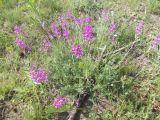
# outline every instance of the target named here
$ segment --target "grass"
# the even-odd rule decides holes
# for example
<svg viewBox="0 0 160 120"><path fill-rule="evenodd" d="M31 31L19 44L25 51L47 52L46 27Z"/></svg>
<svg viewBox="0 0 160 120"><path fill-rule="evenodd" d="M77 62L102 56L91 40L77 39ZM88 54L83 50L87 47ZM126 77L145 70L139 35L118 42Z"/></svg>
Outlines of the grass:
<svg viewBox="0 0 160 120"><path fill-rule="evenodd" d="M158 46L154 49L150 47L153 40L159 32L159 27L151 23L153 14L159 18L159 0L140 1L136 0L119 0L115 1L105 0L65 0L27 0L0 0L0 59L0 103L5 101L5 105L0 104L0 111L6 111L0 113L0 119L39 120L61 119L65 117L65 113L70 113L75 107L75 102L78 97L88 92L89 98L84 108L86 111L86 119L93 120L100 118L106 120L160 120L160 104L159 100L160 94L159 69L159 56L160 52ZM62 38L48 38L52 46L48 52L40 51L43 39L53 32L50 28L50 24L53 22L57 23L59 30L64 31L57 19L59 15L64 15L67 11L71 11L75 17L81 19L87 16L91 16L92 20L90 24L93 28L94 37L93 43L89 44L84 41L82 36L84 25L76 25L73 20L68 20L70 34L70 38L67 42ZM30 70L32 67L43 68L48 72L48 83L36 85L30 77ZM30 45L32 49L30 53L25 52L18 48L14 40L18 37L24 40ZM52 102L55 98L64 96L69 98L68 104L61 108L55 108ZM83 49L84 54L81 59L77 59L71 51L72 44L80 44ZM145 27L139 38L135 37L135 27L140 20L145 21ZM20 36L14 33L14 25L19 25L23 32ZM114 34L109 33L109 27L115 21L117 28ZM154 35L149 34L151 24L158 31L152 31ZM106 15L108 16L108 20L101 14L102 10L106 11ZM6 110L11 107L10 111ZM13 111L17 108L17 112ZM41 23L44 22L44 27ZM85 117L80 118L85 120Z"/></svg>
<svg viewBox="0 0 160 120"><path fill-rule="evenodd" d="M149 11L153 13L157 13L159 11L160 5L160 1L156 0L149 0L149 6L148 4L149 10Z"/></svg>

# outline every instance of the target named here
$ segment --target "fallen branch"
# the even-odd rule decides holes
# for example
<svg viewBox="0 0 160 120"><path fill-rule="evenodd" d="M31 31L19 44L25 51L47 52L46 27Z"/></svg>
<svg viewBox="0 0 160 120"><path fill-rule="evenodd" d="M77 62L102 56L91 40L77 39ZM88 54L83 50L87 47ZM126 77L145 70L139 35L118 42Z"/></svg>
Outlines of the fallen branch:
<svg viewBox="0 0 160 120"><path fill-rule="evenodd" d="M134 41L126 46L125 46L114 51L107 54L104 54L102 57L103 59L107 57L109 55L111 55L121 51L129 47L134 45L136 43L140 41L139 39L135 41Z"/></svg>
<svg viewBox="0 0 160 120"><path fill-rule="evenodd" d="M69 115L68 120L79 120L80 119L80 115L85 104L89 98L90 95L87 93L85 93L79 96L81 97L77 98L79 99L78 104L78 106L77 106L73 109Z"/></svg>

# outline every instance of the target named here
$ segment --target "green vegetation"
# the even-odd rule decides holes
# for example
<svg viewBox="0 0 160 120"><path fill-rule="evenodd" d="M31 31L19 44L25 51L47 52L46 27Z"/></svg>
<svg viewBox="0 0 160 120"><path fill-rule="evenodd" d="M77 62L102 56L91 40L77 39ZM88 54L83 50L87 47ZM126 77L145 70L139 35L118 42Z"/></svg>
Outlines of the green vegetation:
<svg viewBox="0 0 160 120"><path fill-rule="evenodd" d="M160 40L160 0L67 0L0 0L0 90L0 119L9 120L60 120L67 119L73 109L78 108L77 105L81 96L86 94L89 96L82 110L87 115L81 116L81 119L94 120L98 119L109 120L160 120L160 52L159 48ZM61 106L55 103L57 97L64 100L65 105Z"/></svg>

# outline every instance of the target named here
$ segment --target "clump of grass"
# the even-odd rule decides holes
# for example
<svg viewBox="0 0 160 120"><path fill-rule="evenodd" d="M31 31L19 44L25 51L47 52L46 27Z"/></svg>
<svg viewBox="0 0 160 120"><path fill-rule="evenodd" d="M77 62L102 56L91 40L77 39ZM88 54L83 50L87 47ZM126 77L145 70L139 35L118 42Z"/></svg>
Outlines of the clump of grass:
<svg viewBox="0 0 160 120"><path fill-rule="evenodd" d="M151 13L155 13L159 12L160 6L160 1L158 0L148 0L148 8Z"/></svg>

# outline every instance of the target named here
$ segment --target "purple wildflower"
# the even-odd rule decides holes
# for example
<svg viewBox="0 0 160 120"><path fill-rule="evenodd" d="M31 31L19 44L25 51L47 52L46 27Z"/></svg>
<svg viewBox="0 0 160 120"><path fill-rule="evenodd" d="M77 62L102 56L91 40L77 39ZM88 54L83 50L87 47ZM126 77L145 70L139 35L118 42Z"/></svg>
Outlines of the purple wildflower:
<svg viewBox="0 0 160 120"><path fill-rule="evenodd" d="M83 19L78 18L78 19L75 20L75 23L78 25L82 25L83 23Z"/></svg>
<svg viewBox="0 0 160 120"><path fill-rule="evenodd" d="M106 10L102 10L101 14L102 18L106 21L110 20L109 19L108 11Z"/></svg>
<svg viewBox="0 0 160 120"><path fill-rule="evenodd" d="M58 17L58 20L64 30L67 29L68 25L68 23L64 17L63 15L62 15Z"/></svg>
<svg viewBox="0 0 160 120"><path fill-rule="evenodd" d="M82 57L83 55L83 51L80 44L74 44L76 45L72 45L72 52L75 57L76 55L76 59L77 57L78 59Z"/></svg>
<svg viewBox="0 0 160 120"><path fill-rule="evenodd" d="M71 13L73 12L68 11L66 14L66 18L69 20L73 20L74 18L73 14Z"/></svg>
<svg viewBox="0 0 160 120"><path fill-rule="evenodd" d="M23 50L25 50L27 46L24 40L22 40L18 38L16 38L16 43L18 46L19 47Z"/></svg>
<svg viewBox="0 0 160 120"><path fill-rule="evenodd" d="M65 105L68 101L69 100L65 97L58 97L57 99L56 97L52 103L53 104L55 108L61 108L65 106Z"/></svg>
<svg viewBox="0 0 160 120"><path fill-rule="evenodd" d="M80 99L79 97L76 101L76 107L80 107Z"/></svg>
<svg viewBox="0 0 160 120"><path fill-rule="evenodd" d="M41 44L41 50L44 51L48 51L52 46L52 44L49 40L45 39L44 39Z"/></svg>
<svg viewBox="0 0 160 120"><path fill-rule="evenodd" d="M153 48L157 47L160 43L160 34L158 35L157 36L154 40L153 39L152 46Z"/></svg>
<svg viewBox="0 0 160 120"><path fill-rule="evenodd" d="M84 19L84 22L89 23L91 22L91 18L92 17L88 16Z"/></svg>
<svg viewBox="0 0 160 120"><path fill-rule="evenodd" d="M90 42L91 42L93 37L93 33L92 26L88 25L86 25L83 32L83 37L85 41Z"/></svg>
<svg viewBox="0 0 160 120"><path fill-rule="evenodd" d="M61 33L55 23L52 23L51 25L51 29L54 35L54 37L60 37L61 35Z"/></svg>
<svg viewBox="0 0 160 120"><path fill-rule="evenodd" d="M138 37L142 32L144 27L144 21L140 21L136 27L136 28L135 32Z"/></svg>
<svg viewBox="0 0 160 120"><path fill-rule="evenodd" d="M29 54L31 51L32 50L30 45L27 45L26 50Z"/></svg>
<svg viewBox="0 0 160 120"><path fill-rule="evenodd" d="M68 26L68 23L65 21L64 20L61 24L63 30L66 30Z"/></svg>
<svg viewBox="0 0 160 120"><path fill-rule="evenodd" d="M36 69L31 69L30 72L31 80L32 78L35 84L40 84L44 82L47 82L48 80L48 75L47 71L46 71L43 69L38 69L40 70Z"/></svg>
<svg viewBox="0 0 160 120"><path fill-rule="evenodd" d="M110 27L109 25L109 32L112 33L110 34L115 33L117 27L116 23L112 22L114 23L111 23Z"/></svg>
<svg viewBox="0 0 160 120"><path fill-rule="evenodd" d="M64 17L62 15L58 17L58 21L61 23L64 22Z"/></svg>
<svg viewBox="0 0 160 120"><path fill-rule="evenodd" d="M67 41L69 39L69 35L70 35L69 31L65 30L64 29L63 36Z"/></svg>
<svg viewBox="0 0 160 120"><path fill-rule="evenodd" d="M21 29L20 26L16 25L14 28L14 32L17 34L20 34L21 33Z"/></svg>

